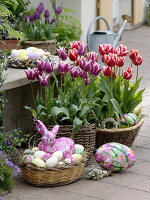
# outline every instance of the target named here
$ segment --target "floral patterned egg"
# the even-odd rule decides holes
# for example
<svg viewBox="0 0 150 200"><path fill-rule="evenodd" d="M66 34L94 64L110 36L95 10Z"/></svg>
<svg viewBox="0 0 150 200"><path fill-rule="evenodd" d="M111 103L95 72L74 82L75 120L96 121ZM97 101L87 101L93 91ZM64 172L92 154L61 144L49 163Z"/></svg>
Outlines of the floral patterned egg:
<svg viewBox="0 0 150 200"><path fill-rule="evenodd" d="M125 116L123 117L121 117L120 120L121 123L124 124L133 126L134 125L138 122L138 117L133 113L128 113L123 115Z"/></svg>
<svg viewBox="0 0 150 200"><path fill-rule="evenodd" d="M106 169L108 169L115 172L120 172L131 167L135 164L136 159L136 155L135 155L134 151L133 151L128 147L122 144L114 142L110 142L112 143L107 143L98 148L95 155L95 158L98 164L102 167Z"/></svg>

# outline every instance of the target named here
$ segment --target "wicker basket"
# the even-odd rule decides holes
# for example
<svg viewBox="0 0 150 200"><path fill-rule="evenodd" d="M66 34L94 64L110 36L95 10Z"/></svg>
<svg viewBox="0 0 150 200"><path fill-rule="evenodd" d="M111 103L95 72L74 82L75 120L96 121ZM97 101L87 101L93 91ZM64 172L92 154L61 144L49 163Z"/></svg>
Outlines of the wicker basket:
<svg viewBox="0 0 150 200"><path fill-rule="evenodd" d="M95 124L91 124L87 126L85 126L77 133L73 139L76 144L80 144L83 145L87 154L87 160L86 164L88 164L95 149L96 137L96 135ZM58 133L56 137L58 138L61 137L70 137L71 135L72 130L73 126L71 125L60 125L60 128ZM33 126L34 130L34 134L33 139L34 141L38 141L38 138L42 136L38 133L37 132ZM33 142L31 139L31 145L29 146L37 146L37 144L33 144ZM48 129L52 130L50 129L54 126L52 125L53 126L48 126ZM34 123L35 125L35 120Z"/></svg>
<svg viewBox="0 0 150 200"><path fill-rule="evenodd" d="M30 164L26 165L28 164L23 163L21 166L22 171L24 178L28 183L33 185L36 186L56 186L65 185L76 181L80 179L84 171L85 165L85 164L81 162L79 164L61 168L54 168L48 169L35 167L34 165Z"/></svg>
<svg viewBox="0 0 150 200"><path fill-rule="evenodd" d="M117 142L126 145L126 146L131 147L134 141L137 136L144 121L142 118L136 125L128 128L116 129L97 129L96 132L96 148L98 148L102 145L109 142Z"/></svg>
<svg viewBox="0 0 150 200"><path fill-rule="evenodd" d="M56 40L49 40L45 41L25 41L21 43L22 47L25 49L29 47L34 47L44 49L42 50L50 52L52 55L56 55Z"/></svg>

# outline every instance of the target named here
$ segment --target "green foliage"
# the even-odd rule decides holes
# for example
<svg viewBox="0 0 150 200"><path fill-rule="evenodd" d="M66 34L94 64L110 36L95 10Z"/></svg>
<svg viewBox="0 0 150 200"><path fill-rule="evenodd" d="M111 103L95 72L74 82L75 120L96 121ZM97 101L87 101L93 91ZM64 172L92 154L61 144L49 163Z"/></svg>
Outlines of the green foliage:
<svg viewBox="0 0 150 200"><path fill-rule="evenodd" d="M12 170L5 162L1 157L0 160L0 194L2 194L4 192L11 192L13 187L13 182L14 184L12 174Z"/></svg>

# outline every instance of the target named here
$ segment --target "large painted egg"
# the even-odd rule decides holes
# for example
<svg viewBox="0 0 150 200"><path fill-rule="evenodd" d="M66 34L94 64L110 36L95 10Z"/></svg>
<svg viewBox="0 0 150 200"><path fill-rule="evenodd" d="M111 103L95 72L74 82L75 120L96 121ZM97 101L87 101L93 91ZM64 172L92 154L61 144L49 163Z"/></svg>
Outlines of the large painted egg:
<svg viewBox="0 0 150 200"><path fill-rule="evenodd" d="M133 126L134 125L138 122L138 117L133 113L128 113L123 115L125 116L123 117L121 117L120 120L121 123L124 124Z"/></svg>
<svg viewBox="0 0 150 200"><path fill-rule="evenodd" d="M108 169L115 172L120 172L127 169L131 167L135 164L136 159L136 155L135 155L134 151L133 151L128 147L122 144L114 142L110 143L107 143L98 148L95 155L95 158L98 164L102 167L106 169Z"/></svg>

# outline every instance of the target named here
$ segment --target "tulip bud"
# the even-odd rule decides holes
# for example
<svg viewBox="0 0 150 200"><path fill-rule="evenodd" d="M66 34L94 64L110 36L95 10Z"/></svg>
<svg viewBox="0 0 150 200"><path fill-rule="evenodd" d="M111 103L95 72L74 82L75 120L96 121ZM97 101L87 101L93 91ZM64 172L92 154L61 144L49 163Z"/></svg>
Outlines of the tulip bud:
<svg viewBox="0 0 150 200"><path fill-rule="evenodd" d="M44 4L41 2L38 7L37 10L40 14L43 12L44 8Z"/></svg>
<svg viewBox="0 0 150 200"><path fill-rule="evenodd" d="M51 24L55 23L57 21L55 20L57 19L53 18L50 23Z"/></svg>
<svg viewBox="0 0 150 200"><path fill-rule="evenodd" d="M78 55L81 55L79 56L84 55L84 53L85 53L87 48L87 44L84 44L82 42L78 49Z"/></svg>
<svg viewBox="0 0 150 200"><path fill-rule="evenodd" d="M118 67L122 67L123 66L125 61L125 57L118 57L117 62L116 60L116 64Z"/></svg>
<svg viewBox="0 0 150 200"><path fill-rule="evenodd" d="M56 8L55 13L57 15L59 15L62 11L62 7L60 6Z"/></svg>
<svg viewBox="0 0 150 200"><path fill-rule="evenodd" d="M108 66L107 67L103 67L103 74L106 76L110 77L114 75L113 71L112 73L112 68Z"/></svg>
<svg viewBox="0 0 150 200"><path fill-rule="evenodd" d="M132 60L133 64L137 66L142 64L143 59L142 56L139 55L135 58L137 59Z"/></svg>
<svg viewBox="0 0 150 200"><path fill-rule="evenodd" d="M42 86L47 86L49 82L50 76L50 74L46 75L43 73L41 77L39 74L39 79L41 87Z"/></svg>
<svg viewBox="0 0 150 200"><path fill-rule="evenodd" d="M85 79L85 85L89 85L90 83L90 81L89 77Z"/></svg>
<svg viewBox="0 0 150 200"><path fill-rule="evenodd" d="M49 18L50 14L48 9L47 8L44 12L44 16L45 18Z"/></svg>
<svg viewBox="0 0 150 200"><path fill-rule="evenodd" d="M68 53L68 57L69 57L71 61L76 61L78 58L78 50L76 49L70 49Z"/></svg>
<svg viewBox="0 0 150 200"><path fill-rule="evenodd" d="M87 55L87 59L89 60L93 60L92 61L93 64L98 61L98 53L97 53L93 51L94 52L89 52Z"/></svg>
<svg viewBox="0 0 150 200"><path fill-rule="evenodd" d="M97 76L102 70L102 66L101 68L99 64L95 62L92 66L91 68L91 72L90 70L91 75Z"/></svg>
<svg viewBox="0 0 150 200"><path fill-rule="evenodd" d="M75 78L80 76L81 71L80 67L73 67L70 69L71 75L71 76Z"/></svg>
<svg viewBox="0 0 150 200"><path fill-rule="evenodd" d="M29 16L29 21L32 22L34 21L34 17L31 13Z"/></svg>
<svg viewBox="0 0 150 200"><path fill-rule="evenodd" d="M32 68L34 69L28 68L28 70L25 70L26 75L29 81L30 80L34 80L35 79L38 72L37 73L37 68Z"/></svg>
<svg viewBox="0 0 150 200"><path fill-rule="evenodd" d="M69 63L66 63L62 61L60 61L60 63L58 65L58 71L62 73L66 73L70 70L70 66Z"/></svg>
<svg viewBox="0 0 150 200"><path fill-rule="evenodd" d="M108 55L105 55L105 60L106 64L110 67L114 67L116 65L117 59L118 58L116 54L109 53Z"/></svg>
<svg viewBox="0 0 150 200"><path fill-rule="evenodd" d="M37 63L38 69L39 71L43 71L44 69L45 62L43 61L38 61Z"/></svg>
<svg viewBox="0 0 150 200"><path fill-rule="evenodd" d="M81 45L81 41L74 41L70 43L70 44L71 49L75 49L74 48L78 50Z"/></svg>
<svg viewBox="0 0 150 200"><path fill-rule="evenodd" d="M129 57L131 60L135 60L138 55L138 50L133 49L129 51Z"/></svg>
<svg viewBox="0 0 150 200"><path fill-rule="evenodd" d="M88 75L88 72L82 71L80 73L80 77L84 79L87 79Z"/></svg>
<svg viewBox="0 0 150 200"><path fill-rule="evenodd" d="M99 51L100 55L106 55L104 54L108 55L108 54L113 52L113 48L111 44L103 44L99 46Z"/></svg>
<svg viewBox="0 0 150 200"><path fill-rule="evenodd" d="M124 45L122 44L117 48L120 50L117 55L120 56L125 56L130 52L126 49L128 48Z"/></svg>
<svg viewBox="0 0 150 200"><path fill-rule="evenodd" d="M126 71L123 70L122 73L123 78L127 80L130 80L132 77L133 72L131 67L128 67Z"/></svg>
<svg viewBox="0 0 150 200"><path fill-rule="evenodd" d="M24 22L27 23L28 23L29 19L29 17L27 16L24 17Z"/></svg>
<svg viewBox="0 0 150 200"><path fill-rule="evenodd" d="M53 71L53 62L45 62L44 66L44 70L45 72L50 73Z"/></svg>
<svg viewBox="0 0 150 200"><path fill-rule="evenodd" d="M39 20L40 18L40 14L37 10L34 14L34 20Z"/></svg>
<svg viewBox="0 0 150 200"><path fill-rule="evenodd" d="M65 60L67 59L66 49L63 47L59 47L61 48L57 49L57 52L60 59L64 61Z"/></svg>

